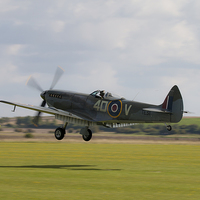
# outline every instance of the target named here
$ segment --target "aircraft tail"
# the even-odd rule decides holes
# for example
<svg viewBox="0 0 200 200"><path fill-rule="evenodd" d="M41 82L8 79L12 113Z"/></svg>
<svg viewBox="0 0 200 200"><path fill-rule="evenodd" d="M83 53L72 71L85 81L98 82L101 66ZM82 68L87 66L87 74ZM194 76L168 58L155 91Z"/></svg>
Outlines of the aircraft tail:
<svg viewBox="0 0 200 200"><path fill-rule="evenodd" d="M162 110L166 112L170 112L171 113L171 117L170 121L173 122L178 122L182 119L183 113L183 100L179 89L177 85L173 86L171 90L170 90L163 103L160 105Z"/></svg>

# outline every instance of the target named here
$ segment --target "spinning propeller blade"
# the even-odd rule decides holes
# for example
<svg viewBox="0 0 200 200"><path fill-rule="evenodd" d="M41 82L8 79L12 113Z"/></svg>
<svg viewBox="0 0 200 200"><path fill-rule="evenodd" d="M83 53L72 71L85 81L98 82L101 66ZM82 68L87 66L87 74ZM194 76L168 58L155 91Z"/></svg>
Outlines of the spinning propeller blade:
<svg viewBox="0 0 200 200"><path fill-rule="evenodd" d="M26 83L26 85L27 85L40 91L41 92L43 92L43 90L40 86L32 76L30 76Z"/></svg>
<svg viewBox="0 0 200 200"><path fill-rule="evenodd" d="M59 65L55 73L53 81L51 85L50 89L53 89L57 83L59 79L60 79L64 72L64 68L63 70Z"/></svg>
<svg viewBox="0 0 200 200"><path fill-rule="evenodd" d="M50 89L53 89L57 83L58 81L61 77L64 72L64 70L59 66L56 71L54 77L54 78L51 85ZM32 76L30 76L26 83L26 85L27 85L38 90L43 93L45 93L43 89L40 86L35 80ZM39 119L41 114L41 112L38 112L34 119L33 120L34 125L37 126L38 126ZM43 103L42 101L41 107L45 107L46 103L45 96L42 98L44 98Z"/></svg>
<svg viewBox="0 0 200 200"><path fill-rule="evenodd" d="M32 121L35 126L38 127L39 120L41 113L42 112L38 112L36 116L34 117L33 121ZM41 105L41 107L45 107L46 103L46 101L44 100Z"/></svg>

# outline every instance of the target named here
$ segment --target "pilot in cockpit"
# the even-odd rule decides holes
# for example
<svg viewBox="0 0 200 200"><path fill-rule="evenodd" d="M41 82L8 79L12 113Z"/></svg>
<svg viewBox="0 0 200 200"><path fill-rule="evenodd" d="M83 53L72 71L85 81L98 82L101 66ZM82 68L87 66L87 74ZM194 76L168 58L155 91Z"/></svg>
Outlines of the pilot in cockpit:
<svg viewBox="0 0 200 200"><path fill-rule="evenodd" d="M101 92L100 90L100 96L103 100L105 93L105 92L103 89Z"/></svg>

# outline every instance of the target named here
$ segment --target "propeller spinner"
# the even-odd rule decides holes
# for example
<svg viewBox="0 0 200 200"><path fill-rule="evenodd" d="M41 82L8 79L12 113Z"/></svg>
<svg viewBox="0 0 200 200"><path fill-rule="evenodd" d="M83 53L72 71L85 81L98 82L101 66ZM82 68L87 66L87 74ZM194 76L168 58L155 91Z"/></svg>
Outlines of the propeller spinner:
<svg viewBox="0 0 200 200"><path fill-rule="evenodd" d="M25 84L40 91L41 93L40 95L43 100L42 104L41 102L41 107L45 107L46 103L45 97L46 91L43 90L37 82L31 75ZM55 73L50 89L53 89L63 74L64 73L64 69L62 69L59 65ZM39 118L40 118L41 112L38 112L34 119L33 120L34 125L37 126L38 126Z"/></svg>

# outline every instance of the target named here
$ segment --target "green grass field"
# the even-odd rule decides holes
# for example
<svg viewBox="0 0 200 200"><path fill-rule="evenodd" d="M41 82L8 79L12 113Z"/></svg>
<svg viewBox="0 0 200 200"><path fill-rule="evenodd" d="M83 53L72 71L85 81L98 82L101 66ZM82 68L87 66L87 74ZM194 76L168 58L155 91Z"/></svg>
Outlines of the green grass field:
<svg viewBox="0 0 200 200"><path fill-rule="evenodd" d="M200 118L198 117L192 117L190 118L182 118L182 120L177 124L182 125L190 125L195 124L199 126L200 126Z"/></svg>
<svg viewBox="0 0 200 200"><path fill-rule="evenodd" d="M171 145L149 144L145 145L135 144L116 144L68 143L12 143L2 142L0 145L0 199L21 199L19 200L28 199L67 199L71 200L78 199L98 200L103 199L115 200L146 199L167 199L165 200L178 199L183 200L200 199L200 145Z"/></svg>

